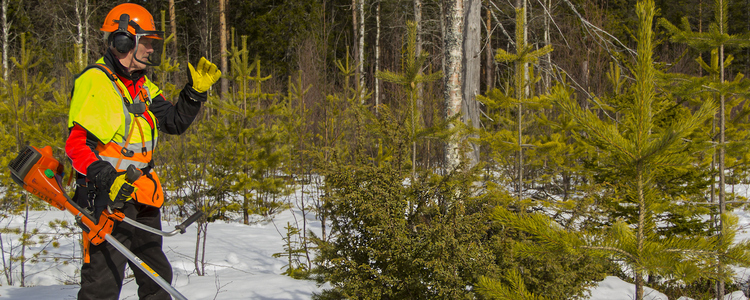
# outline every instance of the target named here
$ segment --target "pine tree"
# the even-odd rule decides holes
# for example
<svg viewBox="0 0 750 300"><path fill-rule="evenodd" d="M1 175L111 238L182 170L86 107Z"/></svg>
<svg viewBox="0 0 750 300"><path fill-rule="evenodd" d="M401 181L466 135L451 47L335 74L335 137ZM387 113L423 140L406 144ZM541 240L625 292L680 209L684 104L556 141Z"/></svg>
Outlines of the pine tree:
<svg viewBox="0 0 750 300"><path fill-rule="evenodd" d="M516 214L500 207L496 208L493 218L503 224L531 234L538 242L525 250L531 253L553 249L567 253L577 253L585 251L619 260L628 266L634 279L637 300L642 300L645 276L651 274L674 278L685 283L712 276L710 270L717 255L736 263L747 264L747 242L731 247L732 257L714 250L721 245L729 247L726 242L714 237L679 235L665 236L658 231L657 224L660 215L670 213L670 200L655 182L659 175L684 164L688 157L683 151L683 139L697 130L714 113L713 102L706 102L694 113L678 117L664 124L659 123L660 105L657 93L660 87L655 85L657 73L654 67L652 42L653 38L652 24L654 13L653 1L639 1L636 9L640 24L637 32L638 50L632 73L634 80L633 87L626 92L631 100L622 102L619 119L603 120L596 114L579 106L564 88L554 87L551 99L582 127L579 137L597 148L605 159L600 162L618 170L619 181L610 183L617 193L609 193L624 205L632 207L630 214L612 221L611 225L599 231L593 230L571 231L564 229L548 217L540 214Z"/></svg>
<svg viewBox="0 0 750 300"><path fill-rule="evenodd" d="M529 63L536 63L539 58L549 53L553 50L551 44L537 50L533 50L532 46L527 44L524 31L525 26L525 11L521 8L516 8L516 53L512 54L502 49L498 49L494 60L501 62L509 62L515 65L514 76L514 85L515 99L509 99L517 104L517 108L515 124L516 128L516 137L510 140L515 140L517 154L516 175L516 193L519 203L523 197L524 186L523 181L524 174L523 149L525 147L523 134L524 128L523 119L524 121L524 105L535 104L542 102L542 98L536 98L527 99L527 91L532 83L529 79L533 77L530 70L528 69ZM500 96L497 92L495 96Z"/></svg>
<svg viewBox="0 0 750 300"><path fill-rule="evenodd" d="M486 249L483 238L487 229L480 207L484 206L480 200L469 196L473 193L471 184L476 179L469 175L456 173L443 177L425 172L418 174L417 181L407 186L402 183L411 176L409 171L402 172L393 167L399 163L393 160L393 164L384 162L376 166L365 164L355 166L339 164L325 176L326 184L332 192L325 204L331 228L331 237L328 242L314 237L320 252L316 257L316 272L321 275L320 280L331 284L331 288L314 297L321 299L474 299L473 292L466 287L476 284L476 279L482 274L494 273L493 256ZM408 144L388 144L395 156L408 156ZM409 131L402 126L383 132L393 134L405 134Z"/></svg>
<svg viewBox="0 0 750 300"><path fill-rule="evenodd" d="M747 127L747 117L750 113L750 107L745 103L747 98L742 96L748 88L748 83L742 74L738 74L733 81L726 81L726 71L731 65L734 58L731 54L725 56L725 48L729 47L744 48L750 47L750 33L730 35L728 27L728 9L729 5L727 0L719 0L714 2L714 15L716 22L711 24L708 32L693 32L687 17L683 17L680 29L665 19L660 19L659 23L671 33L671 41L679 43L684 43L700 52L710 51L710 64L705 62L701 56L696 59L702 69L708 74L702 78L691 78L687 76L681 76L686 80L683 84L683 88L702 94L708 94L705 98L716 99L719 103L718 124L712 126L710 139L717 145L715 151L718 155L712 163L712 171L714 165L718 165L718 192L712 182L710 196L713 203L714 195L718 194L718 216L727 213L726 177L728 169L740 174L747 173L748 158L745 154L747 148L750 144L746 130L741 129ZM721 275L716 289L717 297L724 297L724 281L730 277ZM721 233L725 231L722 217L714 218L718 223L717 231ZM727 268L720 260L717 265L717 272L723 275ZM713 133L718 126L718 134ZM703 86L708 86L707 93Z"/></svg>
<svg viewBox="0 0 750 300"><path fill-rule="evenodd" d="M307 252L305 244L308 242L295 240L300 236L300 229L287 222L287 225L283 228L286 229L286 234L283 238L284 242L283 251L285 252L275 253L271 256L276 257L287 257L287 264L281 269L286 269L281 275L287 275L296 279L302 279L307 277L309 271L306 264L301 261L303 257L307 257Z"/></svg>
<svg viewBox="0 0 750 300"><path fill-rule="evenodd" d="M412 149L412 177L416 176L416 148L418 129L422 132L422 127L421 116L419 116L418 105L422 101L419 97L419 87L424 83L428 83L436 80L442 77L442 72L426 74L422 74L422 68L428 57L426 52L416 53L417 38L416 23L412 22L407 22L407 34L408 36L405 63L401 74L396 73L389 71L378 72L376 76L384 81L398 84L405 89L408 96L411 117L409 121L411 129Z"/></svg>
<svg viewBox="0 0 750 300"><path fill-rule="evenodd" d="M21 34L20 57L9 57L19 72L20 80L0 81L2 85L2 96L5 100L1 109L1 114L8 118L3 120L12 126L12 131L8 135L12 136L15 143L4 149L6 153L18 153L26 144L37 145L49 145L60 150L67 131L54 125L58 122L63 123L67 116L65 100L58 98L54 101L46 100L52 90L52 85L56 79L48 79L42 72L32 75L35 70L43 61L39 54L40 50L27 40L27 34ZM33 229L28 229L28 211L37 207L42 207L42 202L32 197L26 192L21 192L20 187L11 181L9 176L3 176L4 185L7 189L5 196L5 205L8 211L15 213L23 212L24 224L21 230L20 253L15 257L20 263L20 285L25 286L25 267L30 258L26 254L26 249L34 243L31 239L37 234ZM5 158L7 162L14 157L10 155Z"/></svg>
<svg viewBox="0 0 750 300"><path fill-rule="evenodd" d="M479 293L490 299L505 300L547 300L544 296L534 294L528 291L522 278L516 270L510 270L505 276L505 280L509 283L507 286L493 279L485 277L481 278L478 285Z"/></svg>
<svg viewBox="0 0 750 300"><path fill-rule="evenodd" d="M226 97L209 105L222 112L215 117L224 119L219 122L219 130L224 130L231 138L222 142L221 156L222 164L230 169L232 191L241 194L239 211L243 214L243 223L249 224L249 214L259 214L267 217L278 211L284 205L276 198L288 192L285 181L276 174L282 166L289 154L289 146L279 142L286 140L278 123L285 107L275 94L263 92L262 83L272 76L261 76L261 61L256 59L251 64L247 48L247 36L242 36L242 50L233 45L231 53L232 78L239 86L233 97Z"/></svg>

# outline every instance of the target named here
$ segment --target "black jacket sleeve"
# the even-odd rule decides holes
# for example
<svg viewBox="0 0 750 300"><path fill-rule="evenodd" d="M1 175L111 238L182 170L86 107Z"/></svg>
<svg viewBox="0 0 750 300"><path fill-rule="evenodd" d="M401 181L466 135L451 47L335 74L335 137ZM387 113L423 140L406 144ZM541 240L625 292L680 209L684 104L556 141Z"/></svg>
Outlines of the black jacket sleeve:
<svg viewBox="0 0 750 300"><path fill-rule="evenodd" d="M169 134L183 134L192 123L200 110L201 103L206 101L207 97L207 92L199 93L191 87L186 85L184 89L180 92L177 102L173 104L165 99L162 94L152 99L149 109L158 119L160 130Z"/></svg>

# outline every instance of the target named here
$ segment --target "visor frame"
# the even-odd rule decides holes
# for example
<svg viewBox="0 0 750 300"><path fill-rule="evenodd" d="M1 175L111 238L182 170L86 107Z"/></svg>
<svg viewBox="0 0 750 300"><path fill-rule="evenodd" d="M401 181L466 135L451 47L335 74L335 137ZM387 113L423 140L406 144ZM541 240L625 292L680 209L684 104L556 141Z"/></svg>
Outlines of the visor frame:
<svg viewBox="0 0 750 300"><path fill-rule="evenodd" d="M150 66L159 66L161 63L161 56L163 52L163 38L159 36L159 32L152 31L150 32L145 32L140 34L136 34L135 39L135 44L133 52L133 59L145 65ZM152 47L153 51L148 57L147 61L144 61L138 58L136 54L139 46L140 46L140 39L145 37L152 39Z"/></svg>

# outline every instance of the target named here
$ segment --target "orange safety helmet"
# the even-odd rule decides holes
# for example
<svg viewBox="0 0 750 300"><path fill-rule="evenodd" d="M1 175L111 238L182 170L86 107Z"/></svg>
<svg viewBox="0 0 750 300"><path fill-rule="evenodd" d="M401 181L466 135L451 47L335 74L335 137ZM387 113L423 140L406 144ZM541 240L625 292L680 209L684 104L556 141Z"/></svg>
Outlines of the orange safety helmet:
<svg viewBox="0 0 750 300"><path fill-rule="evenodd" d="M108 43L120 53L125 53L138 48L140 38L144 37L162 41L163 31L156 30L154 19L150 13L142 6L132 3L123 3L115 7L108 13L100 30L105 32L109 32ZM137 61L150 66L155 66L160 64L160 57L163 44L154 42L152 44L154 51L148 58L148 62L145 62L135 57Z"/></svg>
<svg viewBox="0 0 750 300"><path fill-rule="evenodd" d="M134 3L124 3L114 7L109 13L108 13L100 30L107 32L116 32L123 24L119 23L123 15L128 15L129 19L124 22L129 23L132 21L136 24L127 24L127 31L134 35L155 35L151 38L161 39L162 31L157 31L154 19L148 11L144 7Z"/></svg>

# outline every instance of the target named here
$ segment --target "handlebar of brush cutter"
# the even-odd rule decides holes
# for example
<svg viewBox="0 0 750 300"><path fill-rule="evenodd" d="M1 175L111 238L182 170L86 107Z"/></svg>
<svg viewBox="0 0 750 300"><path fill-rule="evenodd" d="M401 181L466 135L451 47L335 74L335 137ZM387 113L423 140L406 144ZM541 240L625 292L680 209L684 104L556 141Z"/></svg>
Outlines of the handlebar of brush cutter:
<svg viewBox="0 0 750 300"><path fill-rule="evenodd" d="M202 211L197 211L182 223L175 226L175 229L169 232L164 231L156 229L152 227L148 226L126 217L124 217L122 221L142 230L155 234L167 237L173 236L179 233L183 235L186 231L186 228L190 226L194 222L204 215Z"/></svg>

